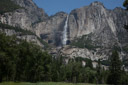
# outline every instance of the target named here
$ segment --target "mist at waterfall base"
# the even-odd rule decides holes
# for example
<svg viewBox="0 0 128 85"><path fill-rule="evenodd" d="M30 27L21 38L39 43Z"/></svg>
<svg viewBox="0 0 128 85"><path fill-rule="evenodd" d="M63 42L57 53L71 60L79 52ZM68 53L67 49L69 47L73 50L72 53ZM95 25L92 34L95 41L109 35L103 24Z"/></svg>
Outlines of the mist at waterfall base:
<svg viewBox="0 0 128 85"><path fill-rule="evenodd" d="M68 44L68 21L69 15L68 15L65 22L63 33L62 44L63 46Z"/></svg>

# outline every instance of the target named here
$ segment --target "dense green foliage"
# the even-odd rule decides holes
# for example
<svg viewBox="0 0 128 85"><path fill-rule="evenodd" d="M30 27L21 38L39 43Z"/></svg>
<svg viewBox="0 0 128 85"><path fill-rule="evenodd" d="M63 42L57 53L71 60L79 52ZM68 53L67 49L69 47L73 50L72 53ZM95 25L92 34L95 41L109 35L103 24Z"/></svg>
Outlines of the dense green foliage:
<svg viewBox="0 0 128 85"><path fill-rule="evenodd" d="M52 78L53 80L51 81L57 81L55 82L59 81L74 82L74 83L81 82L85 82L94 83L95 81L95 77L96 71L92 69L88 66L86 67L82 66L82 62L77 59L77 60L72 59L71 58L67 64L63 64L63 57L61 57L57 59L54 59L54 61L52 65L52 69L54 69L52 73L55 73L53 74L52 74Z"/></svg>
<svg viewBox="0 0 128 85"><path fill-rule="evenodd" d="M105 69L101 67L101 62L99 59L98 63L97 68L93 68L92 63L93 62L89 59L88 59L77 57L73 59L69 59L68 63L65 62L65 57L51 57L47 52L43 52L40 47L31 43L21 40L18 39L13 36L7 36L4 34L0 33L0 76L0 81L17 81L35 82L46 81L61 82L86 83L106 83L107 77L108 79L108 74L113 74L113 71L103 70ZM126 84L128 80L127 74L124 70L121 75L121 79L120 82ZM83 66L82 63L83 61L86 62L86 66ZM120 69L120 64L116 63L117 66L118 64L118 69ZM119 78L116 73L117 79ZM111 60L113 61L115 58ZM114 55L113 53L112 57ZM115 66L115 61L114 64Z"/></svg>
<svg viewBox="0 0 128 85"><path fill-rule="evenodd" d="M96 78L97 71L94 69L93 69L91 60L87 59L83 59L84 61L88 62L87 63L86 67L82 65L82 59L81 59L79 58L74 59L70 59L68 63L66 64L64 61L64 57L57 57L59 58L53 57L53 58L47 53L42 51L40 47L31 43L21 40L18 39L13 36L7 36L4 34L0 33L0 63L0 81L27 81L31 82L44 81L52 81L57 82L62 81L71 82L78 83L76 82L96 83Z"/></svg>
<svg viewBox="0 0 128 85"><path fill-rule="evenodd" d="M123 4L124 8L125 6L128 11L128 0L125 0Z"/></svg>
<svg viewBox="0 0 128 85"><path fill-rule="evenodd" d="M120 85L121 83L121 60L120 59L117 51L113 51L112 54L112 56L110 58L110 68L109 66L110 71L107 81L109 84Z"/></svg>
<svg viewBox="0 0 128 85"><path fill-rule="evenodd" d="M11 25L0 23L0 28L4 30L7 29L14 30L16 30L14 31L18 33L18 31L20 36L25 35L35 35L40 42L44 45L44 49L45 47L46 49L50 47L49 46L48 43L47 43L37 36L32 32L28 30L25 30L19 27L9 26Z"/></svg>
<svg viewBox="0 0 128 85"><path fill-rule="evenodd" d="M109 66L110 66L110 61L108 60L103 60L101 61L100 61L102 65Z"/></svg>
<svg viewBox="0 0 128 85"><path fill-rule="evenodd" d="M60 56L56 57L53 57L46 52L42 51L42 49L38 46L34 44L26 42L26 41L18 39L14 36L6 36L5 34L1 33L0 34L0 82L5 81L9 81L20 82L24 81L29 82L51 81L56 82L60 82L87 83L100 83L98 84L106 83L118 85L118 84L122 84L127 85L128 83L128 73L123 70L125 69L121 69L121 62L117 51L113 51L111 58L110 56L110 61L106 60L100 61L102 60L97 60L98 64L96 68L93 68L92 61L89 59L82 58L78 57L73 59L69 59L68 63L65 62L65 57ZM94 46L92 43L91 39L87 36L82 36L82 37L73 41L72 41L71 45L74 46L81 48L87 48L91 50L100 46ZM9 0L0 0L0 14L2 14L6 12L10 12L15 10L16 9L20 8L20 7ZM0 28L5 29L12 29L16 31L17 32L21 32L21 35L35 35L31 32L26 30L24 30L18 27L15 27L0 23ZM101 64L105 65L110 66L109 70L104 70L106 69L102 68ZM128 0L124 1L124 5L128 10ZM46 43L39 38L38 38L43 44L47 45L47 43ZM86 62L86 66L82 65L82 61ZM60 83L57 85L61 85ZM128 65L127 63L124 64ZM127 50L127 48L124 49Z"/></svg>
<svg viewBox="0 0 128 85"><path fill-rule="evenodd" d="M79 83L75 84L77 83L73 83L59 82L42 82L36 83L22 82L16 82L18 83L14 82L3 82L5 83L0 83L0 85L98 85L96 84L91 84L85 83L87 84L83 83ZM100 85L107 85L105 84L97 84Z"/></svg>
<svg viewBox="0 0 128 85"><path fill-rule="evenodd" d="M38 46L31 43L29 43L25 41L16 39L15 37L6 36L5 34L0 33L0 63L1 61L0 68L0 81L30 81L32 82L36 81L45 80L46 75L48 75L49 66L51 62L51 56L45 52L42 52L41 48ZM46 70L43 70L44 69Z"/></svg>
<svg viewBox="0 0 128 85"><path fill-rule="evenodd" d="M13 2L10 0L0 0L0 14L6 13L7 12L11 12L17 9L21 8L21 7L17 5Z"/></svg>
<svg viewBox="0 0 128 85"><path fill-rule="evenodd" d="M123 4L123 5L126 9L128 12L128 0L125 0ZM126 24L125 23L124 27L128 32L128 25Z"/></svg>
<svg viewBox="0 0 128 85"><path fill-rule="evenodd" d="M48 43L43 40L37 36L37 39L44 45L44 49L48 49L49 47Z"/></svg>

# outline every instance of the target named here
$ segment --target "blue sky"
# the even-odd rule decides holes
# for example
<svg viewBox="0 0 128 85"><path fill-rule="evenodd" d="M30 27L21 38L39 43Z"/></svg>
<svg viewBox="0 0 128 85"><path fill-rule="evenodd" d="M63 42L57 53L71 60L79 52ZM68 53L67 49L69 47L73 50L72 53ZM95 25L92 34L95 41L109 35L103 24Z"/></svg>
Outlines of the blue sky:
<svg viewBox="0 0 128 85"><path fill-rule="evenodd" d="M81 7L86 6L95 1L99 1L103 3L104 4L106 8L110 9L114 9L116 7L124 7L122 5L124 1L125 0L33 0L38 6L39 8L43 8L48 15L52 15L60 11L63 11L67 13L70 13L70 11L76 8L80 8Z"/></svg>

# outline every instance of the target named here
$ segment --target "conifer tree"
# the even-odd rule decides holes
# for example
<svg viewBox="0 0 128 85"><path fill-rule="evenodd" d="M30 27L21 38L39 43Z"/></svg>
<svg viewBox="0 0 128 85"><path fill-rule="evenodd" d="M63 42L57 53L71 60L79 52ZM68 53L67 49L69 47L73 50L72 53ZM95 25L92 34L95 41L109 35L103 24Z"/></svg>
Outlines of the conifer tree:
<svg viewBox="0 0 128 85"><path fill-rule="evenodd" d="M109 69L110 73L108 77L107 82L109 84L119 85L121 82L121 78L120 80L121 76L121 61L119 57L119 55L117 51L113 51L112 54L111 58L110 59L110 68Z"/></svg>
<svg viewBox="0 0 128 85"><path fill-rule="evenodd" d="M123 5L126 9L127 11L128 9L128 0L125 0L123 4Z"/></svg>

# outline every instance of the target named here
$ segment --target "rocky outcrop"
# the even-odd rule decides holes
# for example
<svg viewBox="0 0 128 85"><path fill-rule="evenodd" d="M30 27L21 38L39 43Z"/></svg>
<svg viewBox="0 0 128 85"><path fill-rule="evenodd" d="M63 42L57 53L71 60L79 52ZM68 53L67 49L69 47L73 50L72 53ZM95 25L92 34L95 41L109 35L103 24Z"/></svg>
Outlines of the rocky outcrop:
<svg viewBox="0 0 128 85"><path fill-rule="evenodd" d="M7 24L14 27L21 28L24 30L28 30L32 32L34 32L33 28L34 30L33 26L37 23L47 20L48 16L44 11L43 9L37 7L35 3L31 0L10 0L12 1L16 4L20 6L22 8L13 11L11 12L4 13L3 15L0 15L0 23ZM28 34L22 35L22 32L18 32L12 29L10 29L0 28L0 30L4 32L8 35L11 36L11 35L15 35L17 38L25 40L29 42L32 42L37 44L42 47L44 47L43 43L38 39L40 38L33 34Z"/></svg>
<svg viewBox="0 0 128 85"><path fill-rule="evenodd" d="M82 57L82 58L87 58L92 60L98 60L99 58L103 60L107 60L108 57L106 56L111 55L111 53L110 54L98 53L98 51L99 49L96 49L96 51L93 50L88 50L87 48L76 48L76 47L70 47L70 46L67 46L61 50L61 52L63 56L68 56L68 57L73 58L73 57ZM106 51L107 51L107 50ZM108 53L108 52L107 53Z"/></svg>
<svg viewBox="0 0 128 85"><path fill-rule="evenodd" d="M84 35L88 35L92 37L89 38L91 39L94 46L98 46L103 47L107 49L113 48L113 46L117 46L117 47L121 48L127 44L128 40L128 35L127 31L123 28L124 26L124 24L128 24L128 12L121 8L116 8L113 10L109 10L104 7L102 3L98 2L95 2L87 6L77 9L73 10L69 15L68 24L68 35L67 35L70 41L71 41ZM34 30L37 35L48 42L58 46L59 44L59 47L62 43L62 39L64 28L64 22L65 24L67 14L61 12L51 17L45 21L38 23L35 25L34 26L35 29Z"/></svg>
<svg viewBox="0 0 128 85"><path fill-rule="evenodd" d="M48 16L47 15L44 11L44 10L37 7L32 0L12 0L13 2L21 6L23 8L19 9L18 9L12 12L6 13L0 17L0 21L3 23L8 24L13 26L17 26L22 28L25 29L33 31L33 25L37 23L47 19Z"/></svg>
<svg viewBox="0 0 128 85"><path fill-rule="evenodd" d="M60 12L58 13L53 16L49 17L49 19L47 21L41 22L37 24L34 26L36 28L34 29L37 35L46 41L51 44L53 44L57 46L61 46L62 42L61 43L62 38L62 34L64 27L64 23L66 19L67 15L67 14L63 12Z"/></svg>
<svg viewBox="0 0 128 85"><path fill-rule="evenodd" d="M69 21L69 26L70 32L74 32L69 34L71 35L70 36L72 40L73 39L76 37L83 36L81 35L86 35L92 33L97 36L97 35L102 36L102 34L105 38L108 34L109 37L107 37L108 39L111 35L111 37L115 36L115 38L118 34L118 32L124 32L126 35L126 31L127 30L123 29L123 25L126 24L128 24L127 22L128 16L127 17L128 13L128 11L127 13L124 9L120 8L116 8L113 10L108 10L104 7L102 3L98 2L95 2L91 4L92 5L87 6L77 9L73 10L70 14Z"/></svg>
<svg viewBox="0 0 128 85"><path fill-rule="evenodd" d="M104 7L102 3L98 2L95 2L87 6L77 9L74 10L70 13L69 18L69 22L68 24L70 33L70 40L74 40L74 39L82 37L83 35L87 35L91 41L91 42L93 46L97 46L99 48L95 48L95 50L98 49L100 50L94 52L98 53L102 54L103 53L102 57L106 55L106 53L108 57L109 55L109 53L113 50L111 49L116 49L120 52L123 51L123 47L127 46L128 44L128 34L126 30L124 28L124 24L128 24L128 12L125 10L121 8L116 8L113 10L109 10ZM88 50L84 49L83 50L79 48L79 52L75 47L76 52L74 52L76 57L78 53L82 56L86 56L88 51ZM124 53L119 53L126 57L128 55L124 55ZM91 53L88 57L92 57ZM90 53L93 50L89 50L89 52ZM81 50L82 52L82 53L80 52ZM71 56L72 54L72 53L70 54ZM85 42L84 44L86 44ZM98 56L100 56L99 54Z"/></svg>
<svg viewBox="0 0 128 85"><path fill-rule="evenodd" d="M123 48L128 45L128 34L126 30L124 28L124 24L128 24L128 12L125 10L121 8L116 8L113 10L109 10L104 7L102 3L98 2L95 2L87 6L77 9L73 10L69 15L68 22L68 29L69 33L67 35L71 43L80 38L86 35L86 38L82 38L85 39L78 42L85 41L84 45L88 45L88 40L89 38L89 43L95 48L91 49L84 47L80 48L76 46L65 46L62 48L61 49L61 53L63 56L67 56L73 58L74 56L77 57L89 58L93 60L98 60L100 57L102 60L106 60L110 56L113 49L119 50L118 51L121 58L126 58L127 56L127 52L124 51ZM42 38L47 40L50 39L54 41L53 43L55 43L56 42L60 44L62 40L62 34L64 30L64 22L65 24L67 14L61 13L61 14L54 16L48 20L44 22L38 23L36 27L36 31L39 31L35 34L39 33L38 36L40 36L40 34L44 37ZM62 17L60 17L60 15L65 15ZM54 35L58 33L60 33L56 36ZM57 24L56 25L57 22L61 22ZM54 38L58 38L57 40ZM58 53L58 52L59 51L55 52Z"/></svg>
<svg viewBox="0 0 128 85"><path fill-rule="evenodd" d="M16 36L16 38L20 39L28 41L26 42L31 42L38 45L42 47L44 47L43 42L42 44L36 35L28 34L24 34L21 32L16 32L15 30L11 29L0 28L0 31L4 32L4 34L5 32L7 36Z"/></svg>
<svg viewBox="0 0 128 85"><path fill-rule="evenodd" d="M125 10L121 8L116 8L113 10L109 10L104 7L102 3L98 2L93 3L88 6L83 7L73 10L69 15L63 12L60 12L54 15L49 17L43 10L39 8L34 4L32 0L11 0L13 1L17 4L24 8L18 9L13 12L6 13L0 16L0 21L3 23L11 25L20 27L24 29L30 30L36 34L36 35L55 47L60 45L61 53L61 54L67 56L71 57L76 56L90 58L93 60L100 58L105 59L107 59L109 55L110 57L112 49L117 49L119 52L121 57L127 57L127 52L122 49L128 45L128 35L127 31L123 28L124 24L128 24L128 12ZM76 46L69 46L67 49L67 46L63 46L62 44L63 38L63 34L67 34L67 38L69 38L65 40L69 40L72 44L73 41L78 39L86 35L85 39L83 44L84 44L82 48L80 48ZM88 49L88 48L84 46L88 46L86 38L88 39L89 39L89 43L96 48L90 49ZM64 29L64 26L66 21L68 22L66 28L67 32L69 33L63 33ZM67 21L67 17L68 15L68 19Z"/></svg>

